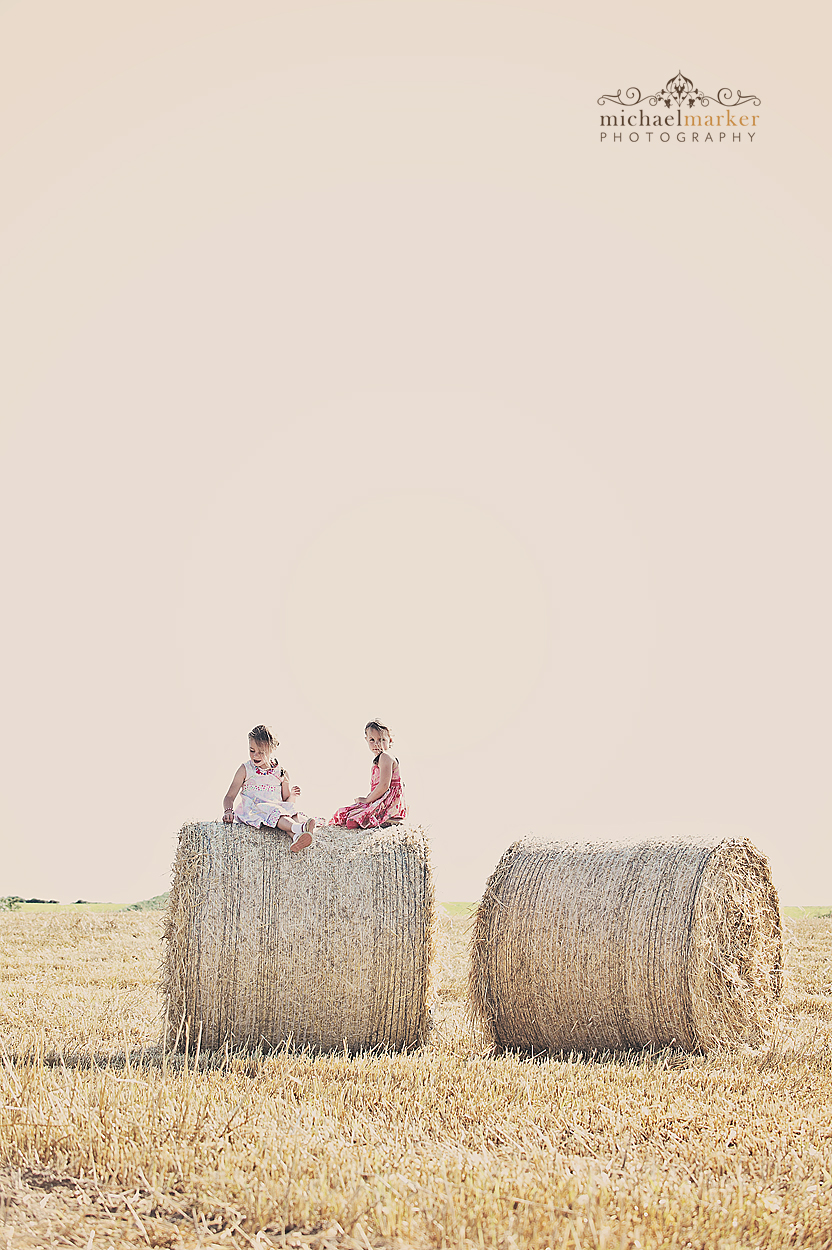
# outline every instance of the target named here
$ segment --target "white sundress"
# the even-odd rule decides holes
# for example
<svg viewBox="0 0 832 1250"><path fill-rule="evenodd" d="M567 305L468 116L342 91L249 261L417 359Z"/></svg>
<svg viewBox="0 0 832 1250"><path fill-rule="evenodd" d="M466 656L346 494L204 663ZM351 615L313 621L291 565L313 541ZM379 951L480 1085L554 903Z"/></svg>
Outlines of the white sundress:
<svg viewBox="0 0 832 1250"><path fill-rule="evenodd" d="M275 828L279 819L283 815L296 819L297 811L294 803L282 801L282 770L276 761L269 769L263 770L259 769L248 759L245 764L246 777L234 810L235 820L257 827L263 824Z"/></svg>

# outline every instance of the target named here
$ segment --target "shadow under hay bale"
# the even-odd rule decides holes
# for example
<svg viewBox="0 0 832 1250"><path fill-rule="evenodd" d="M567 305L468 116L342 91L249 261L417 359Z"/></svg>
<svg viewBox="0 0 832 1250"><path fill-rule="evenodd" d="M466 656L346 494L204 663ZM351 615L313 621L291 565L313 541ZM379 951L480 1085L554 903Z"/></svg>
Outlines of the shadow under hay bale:
<svg viewBox="0 0 832 1250"><path fill-rule="evenodd" d="M489 881L475 917L470 988L472 1010L499 1048L529 1051L618 1050L654 1045L700 1051L737 1043L759 1044L770 1026L781 985L782 947L779 904L766 858L747 840L568 845L523 839L507 849Z"/></svg>
<svg viewBox="0 0 832 1250"><path fill-rule="evenodd" d="M288 836L270 830L214 822L187 824L180 833L168 912L162 988L166 1004L168 1043L183 1045L186 1024L192 1047L199 1036L202 1048L292 1044L322 1049L408 1048L419 1044L427 1030L434 923L434 897L427 839L419 829L350 830L325 826L317 829L312 847L291 854Z"/></svg>

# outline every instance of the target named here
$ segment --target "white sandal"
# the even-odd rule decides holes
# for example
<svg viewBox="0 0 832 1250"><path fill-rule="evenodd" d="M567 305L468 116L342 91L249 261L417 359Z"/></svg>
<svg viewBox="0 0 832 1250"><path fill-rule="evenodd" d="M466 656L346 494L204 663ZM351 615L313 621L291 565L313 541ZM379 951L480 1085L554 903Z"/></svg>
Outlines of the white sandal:
<svg viewBox="0 0 832 1250"><path fill-rule="evenodd" d="M311 845L313 840L312 835L315 828L315 819L310 817L306 821L302 830L293 836L290 846L290 851L296 852L306 848Z"/></svg>

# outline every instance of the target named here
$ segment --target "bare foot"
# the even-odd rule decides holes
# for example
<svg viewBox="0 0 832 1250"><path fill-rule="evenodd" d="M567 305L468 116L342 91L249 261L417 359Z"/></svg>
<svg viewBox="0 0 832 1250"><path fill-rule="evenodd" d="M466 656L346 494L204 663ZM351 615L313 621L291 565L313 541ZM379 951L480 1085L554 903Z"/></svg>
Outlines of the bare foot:
<svg viewBox="0 0 832 1250"><path fill-rule="evenodd" d="M312 835L315 828L315 819L310 817L306 821L301 832L295 835L290 845L290 851L295 852L302 850L311 845L313 840Z"/></svg>

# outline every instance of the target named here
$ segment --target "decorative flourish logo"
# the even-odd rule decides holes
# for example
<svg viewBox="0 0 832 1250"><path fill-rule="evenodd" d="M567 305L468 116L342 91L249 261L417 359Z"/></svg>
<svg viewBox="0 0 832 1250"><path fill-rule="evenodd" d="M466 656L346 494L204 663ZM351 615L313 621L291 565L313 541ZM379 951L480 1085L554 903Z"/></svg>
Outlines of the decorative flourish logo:
<svg viewBox="0 0 832 1250"><path fill-rule="evenodd" d="M602 141L611 134L613 140L621 141L625 130L629 131L628 137L632 142L642 137L651 140L658 131L660 141L668 142L672 136L666 127L677 126L676 140L684 142L688 138L692 141L714 142L717 131L721 143L730 133L733 140L753 140L760 115L753 113L733 113L745 106L760 108L760 97L724 87L715 92L705 93L691 79L679 71L656 92L643 94L639 88L632 87L599 97L596 103L622 109L620 116L612 110L601 115ZM651 116L640 109L638 113L627 114L626 110L642 104L654 109L664 106L665 111ZM712 106L725 110L716 114L701 112Z"/></svg>
<svg viewBox="0 0 832 1250"><path fill-rule="evenodd" d="M731 88L722 88L708 96L693 85L692 81L680 72L666 82L665 87L650 95L643 95L638 88L631 87L625 91L623 100L621 89L614 95L603 95L598 100L598 104L602 105L606 102L617 103L624 107L631 107L646 101L652 108L663 102L667 108L686 103L691 109L697 104L706 107L715 102L724 107L737 107L750 102L754 107L760 107L761 103L760 99L753 95L744 95L737 89L736 100L732 99L734 92Z"/></svg>

